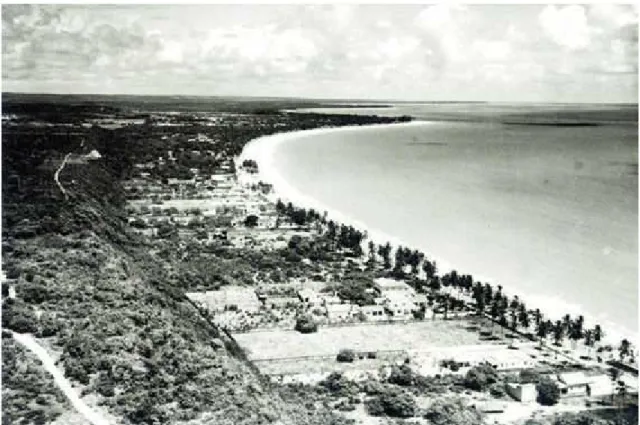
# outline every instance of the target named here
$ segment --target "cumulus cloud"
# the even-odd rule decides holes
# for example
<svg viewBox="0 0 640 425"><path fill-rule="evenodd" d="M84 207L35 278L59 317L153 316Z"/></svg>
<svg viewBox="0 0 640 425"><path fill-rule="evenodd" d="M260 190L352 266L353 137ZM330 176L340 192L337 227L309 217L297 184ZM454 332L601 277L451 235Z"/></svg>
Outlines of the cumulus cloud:
<svg viewBox="0 0 640 425"><path fill-rule="evenodd" d="M626 5L460 6L443 4L386 6L379 5L247 6L55 6L3 5L3 81L5 89L29 91L95 91L152 93L225 94L434 99L461 99L474 97L503 100L523 93L538 96L534 91L556 93L555 87L572 78L576 94L596 83L627 88L637 72L637 9ZM553 100L571 101L570 97Z"/></svg>
<svg viewBox="0 0 640 425"><path fill-rule="evenodd" d="M571 49L581 49L585 48L589 45L590 35L586 12L584 6L576 5L563 6L551 5L547 5L542 11L539 16L539 22L546 35L552 40L559 45Z"/></svg>

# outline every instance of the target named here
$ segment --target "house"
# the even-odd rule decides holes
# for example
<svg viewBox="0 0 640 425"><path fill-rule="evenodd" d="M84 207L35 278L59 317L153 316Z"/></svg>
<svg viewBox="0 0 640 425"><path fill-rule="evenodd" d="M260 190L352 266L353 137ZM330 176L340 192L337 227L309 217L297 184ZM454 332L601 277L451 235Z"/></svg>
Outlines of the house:
<svg viewBox="0 0 640 425"><path fill-rule="evenodd" d="M360 308L361 313L365 315L367 321L375 321L388 320L387 315L383 307L379 305L367 305Z"/></svg>
<svg viewBox="0 0 640 425"><path fill-rule="evenodd" d="M381 296L388 292L393 292L397 291L411 294L415 294L415 290L409 285L406 282L387 278L379 278L374 281L374 287Z"/></svg>
<svg viewBox="0 0 640 425"><path fill-rule="evenodd" d="M285 309L290 307L294 308L299 305L300 301L298 297L280 296L267 296L264 301L265 305L269 308L274 309Z"/></svg>
<svg viewBox="0 0 640 425"><path fill-rule="evenodd" d="M322 305L322 300L317 292L309 288L305 288L297 291L297 295L301 302L308 306L312 306L313 307Z"/></svg>
<svg viewBox="0 0 640 425"><path fill-rule="evenodd" d="M417 308L410 294L400 291L390 291L384 294L384 306L391 315L396 318L407 318L412 317L412 312Z"/></svg>
<svg viewBox="0 0 640 425"><path fill-rule="evenodd" d="M347 304L329 304L325 306L328 318L330 322L338 322L348 320L356 316L360 310L357 305Z"/></svg>
<svg viewBox="0 0 640 425"><path fill-rule="evenodd" d="M586 395L594 397L608 396L614 393L616 390L612 381L609 375L603 374L599 374L597 375L593 375L589 377L590 382L587 385L586 391Z"/></svg>
<svg viewBox="0 0 640 425"><path fill-rule="evenodd" d="M330 294L323 294L321 295L320 296L322 301L322 305L326 306L331 305L337 305L342 304L342 300L336 295Z"/></svg>
<svg viewBox="0 0 640 425"><path fill-rule="evenodd" d="M532 403L536 401L537 397L537 392L535 384L531 383L524 384L512 383L507 383L506 389L508 394L512 396L515 399L523 403Z"/></svg>
<svg viewBox="0 0 640 425"><path fill-rule="evenodd" d="M211 291L186 294L189 298L203 305L207 308L213 311L218 312L229 310L236 310L251 313L255 313L259 311L262 305L259 300L255 292L252 288L237 286L227 286L215 291Z"/></svg>
<svg viewBox="0 0 640 425"><path fill-rule="evenodd" d="M578 372L570 372L558 374L556 380L561 391L561 395L565 397L578 396L584 396L588 395L588 389L590 382L590 378L585 375L584 372L576 371Z"/></svg>

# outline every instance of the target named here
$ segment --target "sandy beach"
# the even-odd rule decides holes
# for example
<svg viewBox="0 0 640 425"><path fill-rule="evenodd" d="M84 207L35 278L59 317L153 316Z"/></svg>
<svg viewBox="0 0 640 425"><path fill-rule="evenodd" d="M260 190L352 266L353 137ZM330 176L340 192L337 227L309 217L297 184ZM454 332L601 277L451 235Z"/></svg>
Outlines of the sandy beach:
<svg viewBox="0 0 640 425"><path fill-rule="evenodd" d="M283 177L275 165L274 154L278 147L284 143L294 141L302 142L307 138L321 134L343 134L374 129L401 127L425 127L433 124L428 121L414 121L407 123L367 125L317 129L282 133L258 138L247 144L237 161L241 162L246 159L253 159L259 164L259 173L253 178L272 184L275 191L269 196L275 202L278 198L285 202L290 202L299 207L312 208L320 212L326 212L329 219L346 224L367 232L368 238L378 244L390 243L394 247L401 246L417 248L395 236L384 232L370 226L355 217L350 216L298 190ZM488 276L472 272L475 280L503 286L503 293L510 297L516 295L527 304L530 309L538 308L552 320L559 320L567 313L573 316L584 315L586 326L601 325L605 331L604 342L617 345L622 338L627 338L633 341L638 341L637 335L617 324L591 315L580 306L558 298L555 294L527 294L510 287L508 282L501 282ZM454 258L444 258L436 252L426 251L424 255L437 262L440 275L455 269L460 273L470 273L469 269L460 261Z"/></svg>

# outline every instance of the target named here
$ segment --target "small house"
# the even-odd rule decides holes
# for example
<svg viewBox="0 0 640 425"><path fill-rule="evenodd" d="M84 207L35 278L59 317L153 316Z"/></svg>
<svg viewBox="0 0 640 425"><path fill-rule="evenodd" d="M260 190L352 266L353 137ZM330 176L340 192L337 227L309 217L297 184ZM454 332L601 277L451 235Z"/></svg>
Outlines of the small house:
<svg viewBox="0 0 640 425"><path fill-rule="evenodd" d="M360 310L357 305L347 304L330 304L325 306L328 318L330 322L336 322L345 321L354 318L358 314Z"/></svg>
<svg viewBox="0 0 640 425"><path fill-rule="evenodd" d="M361 313L365 315L367 321L379 321L388 319L387 315L383 307L379 305L367 305L360 308Z"/></svg>
<svg viewBox="0 0 640 425"><path fill-rule="evenodd" d="M586 396L588 393L587 389L589 388L590 380L583 372L578 371L576 372L570 372L559 374L557 376L557 381L561 391L562 396L568 397L575 396Z"/></svg>
<svg viewBox="0 0 640 425"><path fill-rule="evenodd" d="M535 384L531 383L524 384L512 383L507 383L506 389L508 394L517 400L523 403L532 403L536 401L537 397L537 392Z"/></svg>

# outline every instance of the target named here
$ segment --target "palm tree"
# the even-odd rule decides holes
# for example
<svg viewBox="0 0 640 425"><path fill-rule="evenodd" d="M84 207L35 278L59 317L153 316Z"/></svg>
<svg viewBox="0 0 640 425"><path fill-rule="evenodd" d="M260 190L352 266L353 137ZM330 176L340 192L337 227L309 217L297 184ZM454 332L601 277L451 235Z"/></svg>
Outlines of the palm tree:
<svg viewBox="0 0 640 425"><path fill-rule="evenodd" d="M530 322L529 315L526 309L521 309L518 314L518 319L520 323L520 325L528 331L529 330Z"/></svg>
<svg viewBox="0 0 640 425"><path fill-rule="evenodd" d="M621 374L620 370L614 367L610 367L608 371L610 377L612 381L613 387L616 388L620 385L618 382L621 375ZM613 405L614 401L614 394L612 391L611 398L611 402Z"/></svg>
<svg viewBox="0 0 640 425"><path fill-rule="evenodd" d="M543 342L547 337L550 331L552 326L550 321L540 321L537 325L536 331L536 335L539 337L540 346L542 346Z"/></svg>
<svg viewBox="0 0 640 425"><path fill-rule="evenodd" d="M562 341L565 335L564 328L565 330L564 325L561 320L557 320L553 329L553 333L554 341L557 346L561 346Z"/></svg>
<svg viewBox="0 0 640 425"><path fill-rule="evenodd" d="M541 312L539 308L536 308L534 312L534 318L536 326L539 326L542 320L542 316Z"/></svg>
<svg viewBox="0 0 640 425"><path fill-rule="evenodd" d="M594 344L594 331L592 330L586 330L584 334L584 343L587 348L588 346L588 356L591 357L591 348Z"/></svg>
<svg viewBox="0 0 640 425"><path fill-rule="evenodd" d="M375 263L376 261L376 246L374 242L373 241L369 241L368 245L369 251L369 260L371 263Z"/></svg>
<svg viewBox="0 0 640 425"><path fill-rule="evenodd" d="M497 302L493 302L491 305L490 311L490 315L493 320L492 319L492 324L491 329L493 330L494 323L496 320L500 315L500 311L499 306Z"/></svg>
<svg viewBox="0 0 640 425"><path fill-rule="evenodd" d="M568 333L569 330L572 322L571 323L571 318L569 314L566 314L563 318L562 322L562 326L564 330L565 333Z"/></svg>
<svg viewBox="0 0 640 425"><path fill-rule="evenodd" d="M501 312L500 315L499 320L499 324L501 327L501 334L504 339L504 331L507 326L508 326L508 322L504 312Z"/></svg>
<svg viewBox="0 0 640 425"><path fill-rule="evenodd" d="M510 321L511 329L515 332L517 332L517 329L519 324L518 319L518 315L515 310L511 310L510 313Z"/></svg>
<svg viewBox="0 0 640 425"><path fill-rule="evenodd" d="M626 338L622 340L619 348L619 352L620 360L623 361L625 357L629 355L631 350L630 351L631 345L630 343Z"/></svg>

